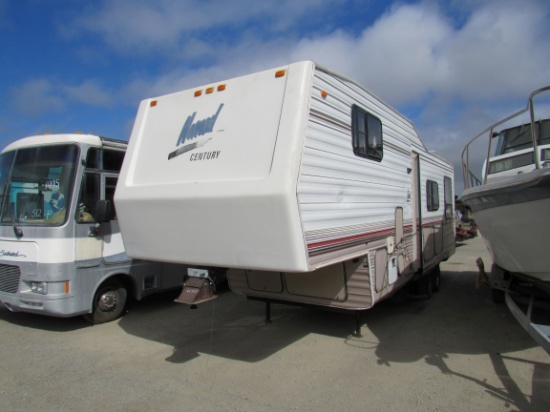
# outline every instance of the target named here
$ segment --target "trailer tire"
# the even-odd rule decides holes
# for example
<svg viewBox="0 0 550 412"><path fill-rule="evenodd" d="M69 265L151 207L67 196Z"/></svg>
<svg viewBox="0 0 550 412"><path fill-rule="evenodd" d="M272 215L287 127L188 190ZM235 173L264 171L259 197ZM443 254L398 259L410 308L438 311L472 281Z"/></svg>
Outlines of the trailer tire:
<svg viewBox="0 0 550 412"><path fill-rule="evenodd" d="M428 273L421 277L417 282L417 293L418 295L426 297L428 299L430 299L432 295L433 287L433 278L432 273Z"/></svg>
<svg viewBox="0 0 550 412"><path fill-rule="evenodd" d="M128 292L123 283L116 279L112 279L106 281L99 287L94 296L93 303L92 312L83 316L89 322L93 324L99 324L113 321L121 316L125 308L127 300Z"/></svg>
<svg viewBox="0 0 550 412"><path fill-rule="evenodd" d="M492 296L492 300L494 303L501 304L505 303L505 293L503 290L495 288L492 288L491 291Z"/></svg>
<svg viewBox="0 0 550 412"><path fill-rule="evenodd" d="M432 274L432 292L435 293L439 291L440 290L441 278L441 272L438 264L438 266L433 270Z"/></svg>

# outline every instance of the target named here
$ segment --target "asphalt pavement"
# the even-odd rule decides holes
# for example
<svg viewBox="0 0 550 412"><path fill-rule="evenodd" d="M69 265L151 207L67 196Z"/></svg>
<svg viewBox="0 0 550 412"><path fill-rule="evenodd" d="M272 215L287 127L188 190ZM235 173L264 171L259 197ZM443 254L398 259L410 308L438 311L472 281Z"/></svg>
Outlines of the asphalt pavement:
<svg viewBox="0 0 550 412"><path fill-rule="evenodd" d="M420 298L388 299L363 314L362 338L352 336L355 321L352 315L316 309L276 304L272 305L272 323L265 323L265 305L228 291L195 310L173 302L177 294L165 293L131 305L122 319L106 324L91 326L80 318L58 319L0 310L0 411L7 411L308 411L550 411L550 358L518 324L505 306L493 303L489 288L476 289L477 268L474 261L480 256L490 268L490 257L480 237L460 243L454 256L442 265L441 290L429 299Z"/></svg>

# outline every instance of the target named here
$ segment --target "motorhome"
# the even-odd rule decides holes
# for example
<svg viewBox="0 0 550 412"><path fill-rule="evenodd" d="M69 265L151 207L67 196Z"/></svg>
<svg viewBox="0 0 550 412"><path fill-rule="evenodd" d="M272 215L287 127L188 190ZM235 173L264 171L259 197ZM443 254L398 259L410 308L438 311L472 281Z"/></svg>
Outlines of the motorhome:
<svg viewBox="0 0 550 412"><path fill-rule="evenodd" d="M312 62L306 61L144 100L140 104L115 195L122 233L129 255L136 258L185 263L202 269L207 266L226 268L230 288L251 298L316 305L351 310L367 309L413 280L428 294L439 285L439 264L454 252L454 207L453 168L450 162L427 149L410 121L356 82Z"/></svg>
<svg viewBox="0 0 550 412"><path fill-rule="evenodd" d="M158 291L181 287L187 272L180 266L130 259L125 252L113 203L113 196L128 142L84 134L60 134L27 137L9 144L0 154L0 304L12 311L19 311L61 317L83 315L94 324L117 319L123 313L128 296L139 299Z"/></svg>

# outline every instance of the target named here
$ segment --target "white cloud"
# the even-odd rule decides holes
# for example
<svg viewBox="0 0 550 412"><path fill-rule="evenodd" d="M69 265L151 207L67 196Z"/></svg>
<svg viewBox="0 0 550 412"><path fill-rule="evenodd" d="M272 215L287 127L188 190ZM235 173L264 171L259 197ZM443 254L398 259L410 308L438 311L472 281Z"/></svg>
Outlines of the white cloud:
<svg viewBox="0 0 550 412"><path fill-rule="evenodd" d="M451 34L451 28L442 15L435 8L416 5L403 5L394 8L383 16L372 26L364 30L358 38L338 32L326 37L313 40L304 40L295 48L295 55L304 57L311 56L316 60L329 67L346 74L361 83L384 99L396 104L406 103L421 98L432 89L433 73L438 64L441 45Z"/></svg>
<svg viewBox="0 0 550 412"><path fill-rule="evenodd" d="M357 35L340 29L321 36L312 34L299 38L280 32L268 41L244 29L236 42L226 37L191 36L185 47L167 53L165 58L172 61L166 72L153 81L157 86L152 89L163 92L214 81L299 60L311 59L355 79L392 104L400 107L434 100L436 106L447 105L455 99L492 102L512 97L519 98L550 79L550 56L543 51L550 49L550 39L546 26L548 7L542 2L517 2L505 1L482 1L466 15L461 26L449 16L449 12L431 2L394 6L369 27ZM159 2L158 10L150 15L144 12L151 3L138 2L135 8L124 9L125 1L106 4L102 11L104 19L91 15L90 20L106 21L104 27L118 27L113 23L125 15L132 27L118 26L121 42L141 43L144 48L155 46L162 48L161 39L166 38L168 44L175 45L181 33L218 28L223 25L237 27L240 23L261 24L254 19L270 11L278 16L268 19L273 24L283 24L276 11L256 2L240 2L230 11L221 6L215 10L208 1L198 12L194 2L186 2L187 13L181 15L180 2L165 1ZM313 3L300 6L285 2L279 9L300 7L291 11L288 26Z"/></svg>
<svg viewBox="0 0 550 412"><path fill-rule="evenodd" d="M450 38L444 50L434 89L439 92L449 93L467 99L493 100L520 96L550 81L550 55L545 51L550 50L550 39L547 28L548 16L548 7L538 2L494 1L474 11L465 25Z"/></svg>
<svg viewBox="0 0 550 412"><path fill-rule="evenodd" d="M208 39L211 47L216 47L211 43L226 44L240 41L240 34L251 30L257 33L277 33L295 25L305 18L313 18L330 8L350 1L342 0L281 0L277 2L266 2L254 0L241 0L237 2L198 0L159 0L154 2L146 0L119 0L115 2L105 0L98 5L90 6L76 18L62 26L62 31L69 35L78 35L84 31L93 33L102 37L106 44L120 52L144 54L155 52L164 53L187 48L189 40ZM231 34L219 33L227 28Z"/></svg>
<svg viewBox="0 0 550 412"><path fill-rule="evenodd" d="M12 104L21 112L31 116L37 116L45 112L56 111L62 110L65 106L65 101L57 94L54 86L49 80L42 79L28 81L21 86L12 89Z"/></svg>
<svg viewBox="0 0 550 412"><path fill-rule="evenodd" d="M97 82L90 80L86 80L82 83L78 85L71 85L63 84L58 81L52 81L44 79L37 79L28 81L20 86L12 88L11 93L11 100L13 105L20 112L30 116L36 117L45 113L56 112L66 109L69 104L74 103L78 103L95 106L101 106L108 107L111 103L110 95Z"/></svg>
<svg viewBox="0 0 550 412"><path fill-rule="evenodd" d="M441 101L458 98L473 101L493 101L505 98L518 98L550 81L550 55L544 51L550 50L550 37L547 29L548 7L536 2L522 2L499 1L484 3L484 7L473 10L463 27L458 27L438 8L429 3L402 5L393 8L355 38L339 31L321 38L304 39L294 49L293 56L312 58L330 67L347 74L395 105L405 105L420 102L427 96L434 96Z"/></svg>
<svg viewBox="0 0 550 412"><path fill-rule="evenodd" d="M81 84L76 86L65 85L61 86L61 91L66 98L76 102L94 106L108 106L112 103L110 94L96 81L88 79Z"/></svg>

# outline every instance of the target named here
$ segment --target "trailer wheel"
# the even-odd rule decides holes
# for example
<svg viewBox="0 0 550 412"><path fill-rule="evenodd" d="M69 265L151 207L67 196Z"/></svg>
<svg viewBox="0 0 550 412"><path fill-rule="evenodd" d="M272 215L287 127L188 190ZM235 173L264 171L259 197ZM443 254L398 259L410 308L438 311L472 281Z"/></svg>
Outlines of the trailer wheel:
<svg viewBox="0 0 550 412"><path fill-rule="evenodd" d="M504 291L500 289L492 288L491 290L492 298L492 302L500 304L505 303L505 293Z"/></svg>
<svg viewBox="0 0 550 412"><path fill-rule="evenodd" d="M432 273L428 273L421 277L417 282L417 293L418 295L426 297L428 299L430 299L432 295L433 287L433 277Z"/></svg>
<svg viewBox="0 0 550 412"><path fill-rule="evenodd" d="M503 269L497 265L493 263L491 270L491 279L496 280L497 287L492 287L491 292L492 297L492 301L495 303L501 304L505 303L505 291L501 288L505 282L510 281L511 275L509 272Z"/></svg>
<svg viewBox="0 0 550 412"><path fill-rule="evenodd" d="M440 290L441 276L441 272L438 264L438 266L432 271L431 277L432 275L432 292L435 293L439 291Z"/></svg>
<svg viewBox="0 0 550 412"><path fill-rule="evenodd" d="M99 324L115 320L121 316L126 305L128 292L125 286L119 281L114 279L104 282L98 289L93 300L93 304L92 313L83 316L84 318L92 324Z"/></svg>

